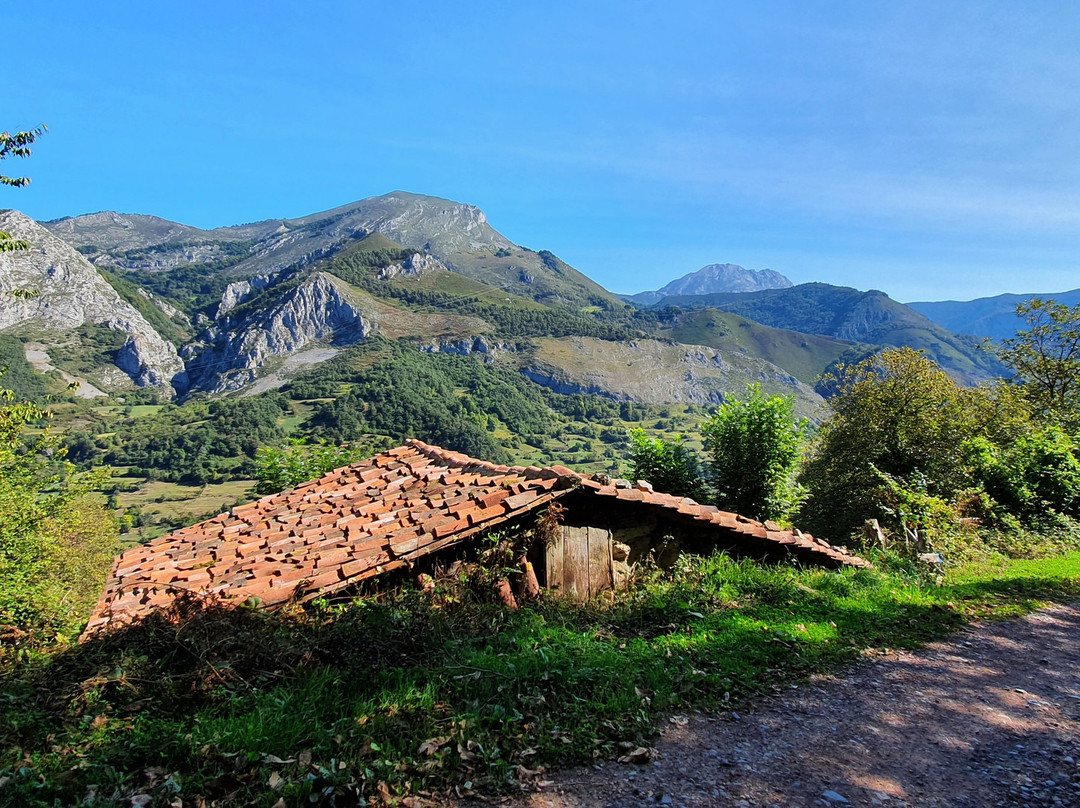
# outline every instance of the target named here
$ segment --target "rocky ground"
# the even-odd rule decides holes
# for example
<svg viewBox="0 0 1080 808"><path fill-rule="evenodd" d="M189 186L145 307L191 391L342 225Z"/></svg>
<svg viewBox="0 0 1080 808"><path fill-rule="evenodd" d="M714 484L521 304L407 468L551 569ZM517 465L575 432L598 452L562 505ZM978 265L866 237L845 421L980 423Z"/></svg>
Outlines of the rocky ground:
<svg viewBox="0 0 1080 808"><path fill-rule="evenodd" d="M1010 806L1053 807L1080 806L1080 605L1055 606L1012 622L976 625L948 641L933 644L915 653L877 651L841 675L816 677L741 710L715 715L672 715L649 760L639 765L613 763L547 774L538 791L512 801L521 808L700 806L941 806Z"/></svg>

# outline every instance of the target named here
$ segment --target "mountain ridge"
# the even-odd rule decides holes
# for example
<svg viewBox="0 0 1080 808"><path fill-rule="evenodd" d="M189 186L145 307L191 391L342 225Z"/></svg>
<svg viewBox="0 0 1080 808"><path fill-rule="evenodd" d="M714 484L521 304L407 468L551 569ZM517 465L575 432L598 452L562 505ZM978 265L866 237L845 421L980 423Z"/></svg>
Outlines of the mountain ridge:
<svg viewBox="0 0 1080 808"><path fill-rule="evenodd" d="M1063 292L1044 294L1020 294L1010 293L964 301L919 301L906 304L953 333L967 334L997 340L1012 338L1023 325L1022 319L1015 314L1016 305L1038 298L1054 300L1058 303L1070 306L1080 305L1080 288Z"/></svg>
<svg viewBox="0 0 1080 808"><path fill-rule="evenodd" d="M736 314L760 324L866 344L898 347L907 346L926 351L927 355L961 383L974 384L1006 374L1006 370L995 357L982 349L978 339L952 333L915 310L893 300L880 290L865 291L821 283L806 283L783 289L774 289L748 293L719 293L706 295L665 297L653 307L675 306L685 308L711 307Z"/></svg>

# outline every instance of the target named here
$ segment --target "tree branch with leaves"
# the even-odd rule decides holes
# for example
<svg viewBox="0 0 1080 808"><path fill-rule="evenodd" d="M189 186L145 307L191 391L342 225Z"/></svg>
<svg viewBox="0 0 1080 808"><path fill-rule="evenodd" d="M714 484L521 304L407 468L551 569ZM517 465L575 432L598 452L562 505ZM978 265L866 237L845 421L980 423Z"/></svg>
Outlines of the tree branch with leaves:
<svg viewBox="0 0 1080 808"><path fill-rule="evenodd" d="M10 157L26 158L31 155L31 146L36 140L47 132L47 127L43 125L29 131L20 131L13 134L6 132L0 133L0 161ZM30 244L22 240L14 239L9 234L0 232L0 252L5 252L29 249ZM29 177L13 177L0 173L0 185L5 185L13 187L22 187L30 183Z"/></svg>

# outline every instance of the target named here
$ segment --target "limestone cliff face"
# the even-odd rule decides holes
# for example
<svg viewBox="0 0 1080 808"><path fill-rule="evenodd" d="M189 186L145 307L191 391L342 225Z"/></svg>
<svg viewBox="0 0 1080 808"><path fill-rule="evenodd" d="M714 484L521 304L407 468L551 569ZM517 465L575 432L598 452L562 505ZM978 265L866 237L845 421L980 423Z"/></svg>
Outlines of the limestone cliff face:
<svg viewBox="0 0 1080 808"><path fill-rule="evenodd" d="M419 277L441 271L448 271L447 267L434 256L419 253L415 253L401 263L391 265L382 269L379 273L378 278L384 280L399 277Z"/></svg>
<svg viewBox="0 0 1080 808"><path fill-rule="evenodd" d="M225 315L234 308L271 284L270 277L259 275L246 280L229 283L224 291L220 302L215 314L215 319L219 319Z"/></svg>
<svg viewBox="0 0 1080 808"><path fill-rule="evenodd" d="M226 315L204 333L201 343L191 346L192 359L188 362L192 386L211 392L235 390L255 381L258 370L276 358L298 351L308 344L332 337L343 343L354 342L370 335L374 328L374 320L370 313L366 313L337 279L324 273L315 273L294 286L285 288L273 303L257 311ZM229 312L234 308L238 289L226 289L221 305Z"/></svg>
<svg viewBox="0 0 1080 808"><path fill-rule="evenodd" d="M895 304L882 293L870 292L860 298L836 332L837 338L854 341L867 341L878 329L895 321Z"/></svg>
<svg viewBox="0 0 1080 808"><path fill-rule="evenodd" d="M67 334L87 323L99 324L128 335L127 341L117 355L116 363L136 384L158 386L171 393L173 383L183 387L184 365L173 345L160 336L135 308L120 298L116 291L79 252L21 213L9 210L0 212L0 230L30 243L30 250L0 253L0 330L52 331ZM28 290L37 294L33 297L16 298L7 293L14 290Z"/></svg>
<svg viewBox="0 0 1080 808"><path fill-rule="evenodd" d="M463 356L480 356L485 363L492 363L497 355L508 353L518 353L518 348L516 344L505 341L499 341L482 335L455 338L442 338L418 346L420 353L445 353Z"/></svg>

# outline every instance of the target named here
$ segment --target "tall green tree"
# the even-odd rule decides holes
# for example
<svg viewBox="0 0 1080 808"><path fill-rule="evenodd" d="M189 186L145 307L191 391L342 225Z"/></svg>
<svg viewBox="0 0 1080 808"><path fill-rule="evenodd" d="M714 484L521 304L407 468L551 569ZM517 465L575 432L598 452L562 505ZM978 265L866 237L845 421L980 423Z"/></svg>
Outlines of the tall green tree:
<svg viewBox="0 0 1080 808"><path fill-rule="evenodd" d="M1073 431L1080 426L1080 304L1072 307L1049 300L1036 298L1017 306L1017 312L1027 327L1019 332L1015 338L1004 340L998 350L999 358L1016 371L1025 393L1037 417L1045 422L1060 424Z"/></svg>
<svg viewBox="0 0 1080 808"><path fill-rule="evenodd" d="M967 484L964 443L980 433L983 392L961 389L930 358L910 348L891 349L852 366L840 365L826 381L834 392L826 401L833 414L821 426L818 438L798 476L808 495L800 510L798 524L817 535L843 541L868 518L885 518L883 506L895 485L906 486L936 497L951 494Z"/></svg>
<svg viewBox="0 0 1080 808"><path fill-rule="evenodd" d="M107 469L79 475L65 460L59 437L47 427L52 413L34 401L19 401L11 391L0 388L0 636L10 641L29 636L64 636L77 629L97 597L116 543L117 527L111 514L87 496L103 483ZM0 133L0 159L30 156L30 146L46 129L42 127L28 132ZM30 245L0 233L0 252L25 249ZM23 187L29 179L0 174L0 185ZM28 297L34 290L13 290L11 294Z"/></svg>
<svg viewBox="0 0 1080 808"><path fill-rule="evenodd" d="M759 519L775 519L785 515L793 501L792 477L800 454L805 422L795 422L793 397L765 396L759 384L750 384L746 398L731 400L720 407L702 426L703 439L709 458L708 464L716 494L716 503L720 508Z"/></svg>

